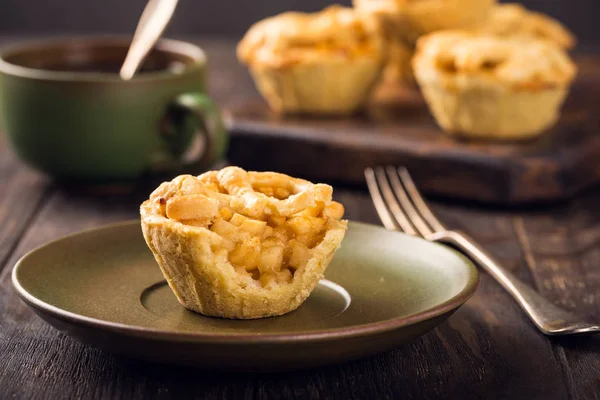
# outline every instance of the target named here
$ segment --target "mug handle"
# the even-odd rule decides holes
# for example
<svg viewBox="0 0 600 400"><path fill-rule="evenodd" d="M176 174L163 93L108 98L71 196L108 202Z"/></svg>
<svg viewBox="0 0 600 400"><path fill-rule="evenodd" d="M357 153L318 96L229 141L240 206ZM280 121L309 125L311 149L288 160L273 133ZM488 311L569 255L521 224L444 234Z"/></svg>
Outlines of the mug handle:
<svg viewBox="0 0 600 400"><path fill-rule="evenodd" d="M229 140L229 136L222 119L218 106L206 94L198 92L183 93L176 97L169 106L167 117L171 122L171 127L164 132L164 137L172 155L179 159L182 167L194 166L199 170L209 167L225 154ZM193 149L195 142L204 142L203 151L198 155L198 149ZM190 116L193 127L189 128Z"/></svg>

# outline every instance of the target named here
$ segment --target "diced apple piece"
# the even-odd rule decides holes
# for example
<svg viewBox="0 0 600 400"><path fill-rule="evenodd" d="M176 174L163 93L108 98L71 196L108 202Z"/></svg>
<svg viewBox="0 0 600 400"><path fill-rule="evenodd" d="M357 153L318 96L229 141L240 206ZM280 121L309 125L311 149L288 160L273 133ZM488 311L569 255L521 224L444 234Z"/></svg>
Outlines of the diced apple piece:
<svg viewBox="0 0 600 400"><path fill-rule="evenodd" d="M227 221L230 221L233 215L233 213L231 210L231 209L224 207L219 210L219 216L223 219Z"/></svg>
<svg viewBox="0 0 600 400"><path fill-rule="evenodd" d="M320 233L325 227L325 221L319 218L304 216L297 216L290 219L287 224L296 235L296 239L300 242L309 247L313 247Z"/></svg>
<svg viewBox="0 0 600 400"><path fill-rule="evenodd" d="M261 258L261 245L259 237L253 237L251 238L242 240L229 255L229 259L231 263L237 266L244 266L246 270L251 270L256 268Z"/></svg>
<svg viewBox="0 0 600 400"><path fill-rule="evenodd" d="M267 227L266 225L262 234L263 239L267 238L274 235L274 229L271 227L267 225Z"/></svg>
<svg viewBox="0 0 600 400"><path fill-rule="evenodd" d="M223 220L217 219L213 224L210 229L213 232L224 238L226 238L235 242L239 241L241 239L239 231L237 227L229 222Z"/></svg>
<svg viewBox="0 0 600 400"><path fill-rule="evenodd" d="M233 241L233 240L223 237L222 238L222 245L228 252L233 251L236 247L236 242Z"/></svg>
<svg viewBox="0 0 600 400"><path fill-rule="evenodd" d="M248 219L240 225L240 229L249 233L252 235L262 235L263 232L266 226L266 222L264 221L260 221L252 219Z"/></svg>
<svg viewBox="0 0 600 400"><path fill-rule="evenodd" d="M263 246L258 265L259 271L263 274L270 273L274 273L278 272L283 262L284 248L283 246L275 245L267 247Z"/></svg>
<svg viewBox="0 0 600 400"><path fill-rule="evenodd" d="M248 220L248 218L238 213L234 213L229 222L234 225L239 227L240 226L247 220Z"/></svg>
<svg viewBox="0 0 600 400"><path fill-rule="evenodd" d="M284 268L279 272L277 273L276 278L277 283L281 284L290 283L293 277L292 274L290 270L286 268Z"/></svg>
<svg viewBox="0 0 600 400"><path fill-rule="evenodd" d="M266 274L261 274L260 276L260 280L261 286L265 287L271 283L274 282L276 282L276 278L275 274L268 273Z"/></svg>
<svg viewBox="0 0 600 400"><path fill-rule="evenodd" d="M289 266L297 269L305 266L307 262L311 256L311 252L309 248L303 244L296 240L290 240L289 245L291 250L291 254L289 260Z"/></svg>
<svg viewBox="0 0 600 400"><path fill-rule="evenodd" d="M283 242L287 242L291 234L286 226L281 226L279 227L278 227L273 230L273 234L272 236Z"/></svg>

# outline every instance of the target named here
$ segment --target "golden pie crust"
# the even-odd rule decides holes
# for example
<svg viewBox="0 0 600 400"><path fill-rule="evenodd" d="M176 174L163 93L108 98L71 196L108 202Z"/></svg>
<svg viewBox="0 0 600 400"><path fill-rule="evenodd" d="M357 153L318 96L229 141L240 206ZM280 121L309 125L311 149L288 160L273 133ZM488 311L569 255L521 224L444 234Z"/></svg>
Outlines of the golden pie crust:
<svg viewBox="0 0 600 400"><path fill-rule="evenodd" d="M251 319L285 314L299 307L315 287L342 242L348 222L341 220L344 206L332 200L332 187L322 184L313 184L307 181L272 172L248 172L236 167L228 167L218 171L210 171L199 176L183 175L160 185L141 206L141 222L145 239L175 296L183 306L204 315L240 319Z"/></svg>
<svg viewBox="0 0 600 400"><path fill-rule="evenodd" d="M317 13L287 12L261 21L252 26L239 44L237 51L239 60L248 66L258 88L272 109L287 113L342 114L351 113L363 105L379 77L386 56L381 24L377 18L335 5Z"/></svg>
<svg viewBox="0 0 600 400"><path fill-rule="evenodd" d="M496 5L490 14L489 20L481 27L480 31L501 36L531 36L536 38L549 40L566 49L572 49L576 43L576 36L557 20L539 12L530 11L520 4L512 3Z"/></svg>
<svg viewBox="0 0 600 400"><path fill-rule="evenodd" d="M419 40L413 64L414 73L429 106L438 123L445 131L471 137L506 139L522 139L537 135L553 125L558 118L560 108L576 75L576 67L564 50L550 41L526 37L502 37L455 31L445 31L428 35Z"/></svg>
<svg viewBox="0 0 600 400"><path fill-rule="evenodd" d="M355 8L363 13L385 16L394 22L399 35L405 40L413 42L424 34L447 29L473 29L484 24L497 0L353 0Z"/></svg>

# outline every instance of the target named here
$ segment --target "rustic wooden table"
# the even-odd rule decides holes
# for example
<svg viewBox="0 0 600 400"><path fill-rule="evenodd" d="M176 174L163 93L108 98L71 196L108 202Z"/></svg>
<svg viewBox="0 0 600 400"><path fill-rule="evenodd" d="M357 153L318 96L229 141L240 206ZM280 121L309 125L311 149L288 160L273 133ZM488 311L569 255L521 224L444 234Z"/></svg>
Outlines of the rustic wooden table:
<svg viewBox="0 0 600 400"><path fill-rule="evenodd" d="M429 333L398 349L367 359L316 370L273 374L223 374L187 368L153 364L127 359L85 346L49 327L18 299L10 283L12 266L25 252L62 235L120 220L137 218L140 196L112 197L85 196L62 188L20 163L4 142L0 139L0 398L37 398L41 399L96 398L144 399L149 398L331 398L354 399L429 398L600 399L600 337L547 338L538 332L511 299L491 278L483 273L477 294L448 321ZM518 210L496 209L445 201L431 202L435 210L448 225L462 229L480 241L509 268L555 303L591 319L600 318L600 191L595 189L569 203ZM247 74L235 61L232 42L206 40L200 42L207 49L211 63L211 91L223 105L255 94ZM347 218L379 224L366 191L336 187L336 197L346 205Z"/></svg>

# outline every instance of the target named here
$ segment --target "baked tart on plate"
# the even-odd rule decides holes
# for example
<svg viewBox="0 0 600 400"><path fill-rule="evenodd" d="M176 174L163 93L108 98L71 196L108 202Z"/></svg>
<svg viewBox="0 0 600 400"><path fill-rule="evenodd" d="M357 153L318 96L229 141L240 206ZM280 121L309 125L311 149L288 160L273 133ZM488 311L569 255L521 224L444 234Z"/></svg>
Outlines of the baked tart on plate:
<svg viewBox="0 0 600 400"><path fill-rule="evenodd" d="M341 219L344 212L343 206L332 200L332 187L324 184L316 184L282 174L270 172L248 172L238 167L228 167L218 171L210 171L199 176L183 175L160 185L141 206L141 221L144 237L174 294L184 307L207 316L241 319L251 319L285 314L300 306L318 283L344 238L347 222Z"/></svg>

